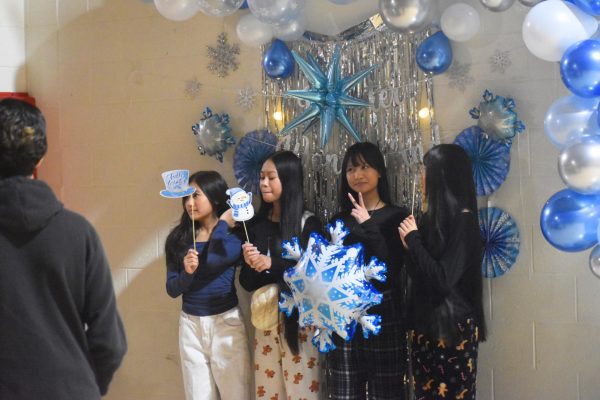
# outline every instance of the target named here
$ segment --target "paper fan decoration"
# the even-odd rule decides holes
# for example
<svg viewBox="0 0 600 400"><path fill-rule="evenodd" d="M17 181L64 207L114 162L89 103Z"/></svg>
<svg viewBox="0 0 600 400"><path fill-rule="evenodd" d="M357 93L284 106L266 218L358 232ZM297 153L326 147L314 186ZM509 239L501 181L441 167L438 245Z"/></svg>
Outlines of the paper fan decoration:
<svg viewBox="0 0 600 400"><path fill-rule="evenodd" d="M238 145L235 150L233 158L233 164L234 174L239 184L244 190L255 194L259 194L259 179L260 171L265 160L276 150L276 146L278 141L276 136L265 130L256 130L248 133L241 138Z"/></svg>
<svg viewBox="0 0 600 400"><path fill-rule="evenodd" d="M480 231L485 244L485 249L482 264L482 273L484 277L491 278L501 276L511 268L515 262L519 253L520 239L518 228L516 223L509 214L499 208L493 207L479 209L479 217Z"/></svg>
<svg viewBox="0 0 600 400"><path fill-rule="evenodd" d="M454 143L462 147L467 153L472 162L473 178L476 186L477 196L487 196L497 190L507 177L510 165L510 145L501 142L487 137L479 127L472 126L462 131L455 139Z"/></svg>

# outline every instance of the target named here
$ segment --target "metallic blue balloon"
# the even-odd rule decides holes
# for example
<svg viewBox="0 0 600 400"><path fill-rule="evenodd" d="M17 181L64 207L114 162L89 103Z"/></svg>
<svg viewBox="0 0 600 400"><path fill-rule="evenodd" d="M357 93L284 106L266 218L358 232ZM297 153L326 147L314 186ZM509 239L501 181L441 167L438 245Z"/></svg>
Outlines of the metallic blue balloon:
<svg viewBox="0 0 600 400"><path fill-rule="evenodd" d="M585 40L577 43L568 48L561 59L560 66L561 77L566 87L575 95L588 98L600 96L600 41L596 40Z"/></svg>
<svg viewBox="0 0 600 400"><path fill-rule="evenodd" d="M272 43L270 48L266 51L263 60L263 67L266 73L270 78L277 79L283 79L289 77L294 71L294 59L290 51L284 42L276 38Z"/></svg>
<svg viewBox="0 0 600 400"><path fill-rule="evenodd" d="M600 16L600 0L572 0L571 2L578 6L584 12L593 16Z"/></svg>
<svg viewBox="0 0 600 400"><path fill-rule="evenodd" d="M540 218L540 226L545 239L553 246L561 251L570 252L582 251L592 247L598 242L597 231L600 220L600 195L588 195L578 193L569 189L565 189L556 193L547 201L542 210Z"/></svg>
<svg viewBox="0 0 600 400"><path fill-rule="evenodd" d="M425 73L438 74L445 72L450 66L453 58L451 45L449 40L443 32L439 31L426 39L419 45L416 51L416 60L417 64Z"/></svg>
<svg viewBox="0 0 600 400"><path fill-rule="evenodd" d="M248 9L249 7L247 1L248 0L244 0L244 1L240 7L240 9Z"/></svg>

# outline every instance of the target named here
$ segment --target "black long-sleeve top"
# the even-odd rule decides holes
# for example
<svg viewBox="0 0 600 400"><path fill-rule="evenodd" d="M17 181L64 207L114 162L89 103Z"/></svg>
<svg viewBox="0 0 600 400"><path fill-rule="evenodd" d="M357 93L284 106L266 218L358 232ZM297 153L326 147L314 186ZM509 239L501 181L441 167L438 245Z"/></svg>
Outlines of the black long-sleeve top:
<svg viewBox="0 0 600 400"><path fill-rule="evenodd" d="M283 274L286 269L294 266L297 262L282 258L282 241L280 228L280 224L263 217L258 217L255 223L248 227L248 234L251 243L257 247L261 254L271 256L271 269L259 273L244 263L240 273L240 283L242 287L248 291L253 291L268 284L277 283L281 283L283 279ZM300 238L300 245L305 248L312 232L317 232L322 234L322 225L318 218L314 216L309 216L305 221Z"/></svg>
<svg viewBox="0 0 600 400"><path fill-rule="evenodd" d="M362 243L364 247L364 262L368 263L373 256L386 263L387 269L386 282L370 281L380 292L384 293L383 303L393 303L395 308L392 310L382 305L371 307L368 312L382 315L384 320L400 318L403 305L403 291L402 272L404 261L404 250L398 232L398 225L409 215L406 209L391 205L387 205L371 213L371 218L360 224L348 213L339 213L334 216L331 221L341 219L351 232L344 240L344 245L349 245L357 243Z"/></svg>
<svg viewBox="0 0 600 400"><path fill-rule="evenodd" d="M410 319L415 329L428 334L433 338L442 337L453 342L458 336L456 323L467 318L474 318L480 332L480 339L485 339L485 325L482 302L482 287L481 264L483 253L483 242L480 234L477 214L468 211L457 214L451 224L452 230L444 249L439 256L433 257L425 241L426 232L412 231L406 237L410 259L407 264L412 283L410 303Z"/></svg>

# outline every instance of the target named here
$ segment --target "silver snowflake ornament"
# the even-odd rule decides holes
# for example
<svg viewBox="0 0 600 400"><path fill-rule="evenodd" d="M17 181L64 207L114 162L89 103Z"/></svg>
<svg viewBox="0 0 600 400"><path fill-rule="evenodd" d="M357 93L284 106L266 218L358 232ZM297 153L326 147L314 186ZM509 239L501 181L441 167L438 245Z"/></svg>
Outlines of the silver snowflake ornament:
<svg viewBox="0 0 600 400"><path fill-rule="evenodd" d="M305 252L301 247L297 238L283 243L284 257L298 261L296 265L284 271L284 280L291 289L291 294L282 291L279 306L282 312L289 316L296 307L299 312L299 323L300 327L313 326L317 328L312 342L322 354L336 348L331 337L334 333L349 342L352 338L359 323L362 327L363 335L366 339L372 334L377 335L381 328L381 317L377 315L368 315L367 310L373 306L381 303L383 295L368 281L374 279L382 282L386 280L387 265L373 257L367 266L363 261L363 246L359 243L349 246L343 246L343 240L350 233L339 219L335 224L326 226L332 239L330 243L317 233L312 232Z"/></svg>
<svg viewBox="0 0 600 400"><path fill-rule="evenodd" d="M449 81L449 86L458 89L463 92L465 91L467 86L471 84L474 80L470 74L471 64L467 63L463 64L457 61L454 61L451 66L446 73L450 82Z"/></svg>
<svg viewBox="0 0 600 400"><path fill-rule="evenodd" d="M236 104L242 108L243 110L248 111L254 107L256 101L257 93L252 87L247 87L239 90L237 95Z"/></svg>
<svg viewBox="0 0 600 400"><path fill-rule="evenodd" d="M196 77L195 77L191 79L190 79L185 82L185 91L186 95L192 99L194 99L198 97L200 93L201 88L202 84L198 81Z"/></svg>
<svg viewBox="0 0 600 400"><path fill-rule="evenodd" d="M510 51L501 51L496 49L493 55L489 59L491 67L492 72L498 72L504 74L507 69L513 64L510 58Z"/></svg>
<svg viewBox="0 0 600 400"><path fill-rule="evenodd" d="M226 77L230 72L230 70L237 70L239 66L236 56L240 54L240 49L237 44L231 45L228 42L227 36L225 33L221 33L218 37L217 46L207 46L207 54L211 61L208 66L208 69L219 77Z"/></svg>

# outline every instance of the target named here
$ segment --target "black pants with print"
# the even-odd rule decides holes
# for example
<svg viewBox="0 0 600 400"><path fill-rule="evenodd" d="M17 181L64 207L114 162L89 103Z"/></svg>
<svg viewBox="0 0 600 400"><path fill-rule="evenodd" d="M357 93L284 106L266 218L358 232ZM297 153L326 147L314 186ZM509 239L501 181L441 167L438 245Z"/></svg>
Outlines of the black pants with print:
<svg viewBox="0 0 600 400"><path fill-rule="evenodd" d="M436 400L441 399L464 400L474 400L476 396L476 383L478 344L478 331L472 319L458 323L460 336L455 345L450 345L441 339L432 339L419 332L414 332L410 334L412 341L413 387L416 400Z"/></svg>

